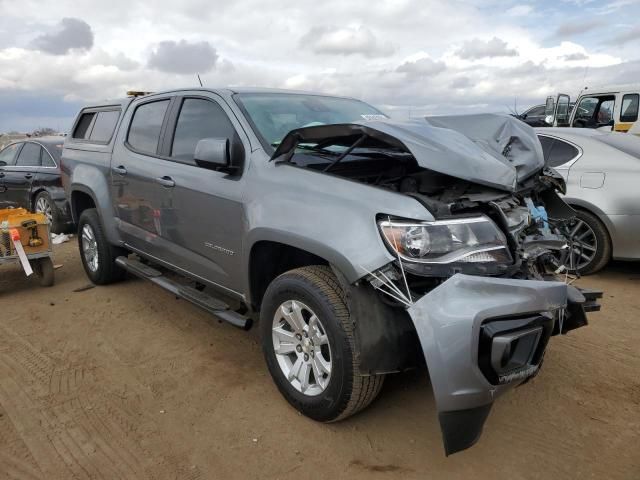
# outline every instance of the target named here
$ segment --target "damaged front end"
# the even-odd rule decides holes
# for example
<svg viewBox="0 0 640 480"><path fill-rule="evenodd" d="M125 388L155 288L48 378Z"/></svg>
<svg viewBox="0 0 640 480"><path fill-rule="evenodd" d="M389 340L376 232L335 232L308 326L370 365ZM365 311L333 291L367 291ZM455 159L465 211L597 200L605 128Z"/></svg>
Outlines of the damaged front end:
<svg viewBox="0 0 640 480"><path fill-rule="evenodd" d="M447 455L468 448L476 442L494 401L499 395L536 375L541 365L549 337L587 325L586 312L599 310L600 292L582 290L572 285L575 269L568 253L580 248L563 235L575 213L557 194L566 190L562 177L544 165L541 147L532 129L511 117L488 115L442 118L418 122L379 121L303 128L289 133L272 158L414 197L434 216L431 222L386 215L383 208L376 219L381 239L394 260L374 271L367 271L359 283L348 287L348 299L361 344L363 373L380 373L403 369L411 360L411 349L404 346L417 338L429 371ZM380 308L371 309L376 294Z"/></svg>

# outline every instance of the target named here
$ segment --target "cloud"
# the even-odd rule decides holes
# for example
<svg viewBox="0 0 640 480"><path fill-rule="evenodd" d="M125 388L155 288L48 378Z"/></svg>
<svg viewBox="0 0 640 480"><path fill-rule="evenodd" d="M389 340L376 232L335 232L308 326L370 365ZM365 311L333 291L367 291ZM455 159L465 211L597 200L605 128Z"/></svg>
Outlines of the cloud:
<svg viewBox="0 0 640 480"><path fill-rule="evenodd" d="M568 54L560 57L562 60L567 61L572 61L587 60L589 57L585 54L581 52L575 52L577 53Z"/></svg>
<svg viewBox="0 0 640 480"><path fill-rule="evenodd" d="M453 80L450 85L452 89L465 89L470 88L473 84L473 83L470 78L466 77L462 76L464 77L458 77Z"/></svg>
<svg viewBox="0 0 640 480"><path fill-rule="evenodd" d="M378 57L391 55L394 52L392 46L388 44L384 45L380 44L371 30L365 27L348 27L342 28L334 26L317 26L311 28L300 40L300 45L318 54L343 55L361 54L367 57Z"/></svg>
<svg viewBox="0 0 640 480"><path fill-rule="evenodd" d="M157 44L149 57L148 64L150 68L170 73L185 74L206 73L214 68L219 57L216 49L212 47L210 43L205 41L190 43L183 39L178 42L172 41L163 41Z"/></svg>
<svg viewBox="0 0 640 480"><path fill-rule="evenodd" d="M527 16L532 14L534 10L530 5L516 5L506 10L506 16L516 17Z"/></svg>
<svg viewBox="0 0 640 480"><path fill-rule="evenodd" d="M553 37L560 38L584 34L599 28L605 25L604 21L600 19L592 19L594 20L582 21L575 21L564 23L558 26Z"/></svg>
<svg viewBox="0 0 640 480"><path fill-rule="evenodd" d="M503 40L497 37L494 37L486 42L479 39L472 39L474 40L464 42L463 46L456 52L457 56L463 59L467 59L472 60L490 57L510 57L517 56L518 52L514 49L508 48L507 43Z"/></svg>
<svg viewBox="0 0 640 480"><path fill-rule="evenodd" d="M409 77L418 77L431 76L443 72L446 68L445 62L439 61L435 61L429 58L421 58L414 61L407 61L396 68L396 71L400 73L405 73Z"/></svg>
<svg viewBox="0 0 640 480"><path fill-rule="evenodd" d="M214 8L204 0L185 0L169 5L163 0L153 9L148 2L110 0L108 9L98 0L59 0L52 2L21 0L19 9L6 8L0 16L0 91L32 93L34 102L45 97L82 103L121 96L128 90L158 91L198 85L194 71L200 73L204 86L241 86L290 87L356 97L403 115L460 113L503 110L517 98L518 105L537 104L558 91L575 91L584 84L621 83L640 78L638 40L618 45L604 43L616 36L629 35L640 12L638 0L615 13L600 16L594 10L610 0L596 0L582 9L557 2L553 5L512 0L507 2L468 0L445 2L437 0L384 0L373 7L365 0L337 0L289 2L285 16L274 4L260 0L220 3ZM63 17L80 18L90 25L95 37L90 51L71 50L67 55L52 55L31 47L36 36L53 33ZM9 129L12 123L31 129L49 124L36 119L55 116L58 107L47 102L48 108L31 114L21 123L20 104L1 120ZM215 63L208 53L168 55L184 42L190 45L206 41L217 57ZM462 58L455 53L471 40L483 47L481 53L472 48L473 58ZM500 54L510 50L510 56L485 57L494 37ZM556 38L554 32L571 33L564 24L571 21L576 37ZM580 36L596 20L602 20L603 26ZM581 60L568 60L563 57L581 53L588 58ZM161 48L160 43L172 39L172 49ZM525 15L527 8L517 8L521 4L531 5L535 10ZM31 99L21 98L26 106Z"/></svg>
<svg viewBox="0 0 640 480"><path fill-rule="evenodd" d="M622 45L635 40L640 40L640 26L636 26L625 32L617 35L605 42L610 45Z"/></svg>
<svg viewBox="0 0 640 480"><path fill-rule="evenodd" d="M94 36L90 25L81 19L68 17L61 20L56 31L38 36L32 43L32 47L47 53L55 55L64 55L73 49L84 50L90 50L94 42Z"/></svg>

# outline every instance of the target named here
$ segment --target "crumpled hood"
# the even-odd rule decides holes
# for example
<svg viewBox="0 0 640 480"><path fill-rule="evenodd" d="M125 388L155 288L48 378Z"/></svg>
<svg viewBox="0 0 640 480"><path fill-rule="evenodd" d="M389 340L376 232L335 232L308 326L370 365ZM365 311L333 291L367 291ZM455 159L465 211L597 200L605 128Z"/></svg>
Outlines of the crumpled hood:
<svg viewBox="0 0 640 480"><path fill-rule="evenodd" d="M421 167L468 181L507 191L516 191L517 183L523 181L544 166L543 152L534 130L523 122L509 115L492 114L433 117L403 121L389 119L307 127L293 130L287 134L271 158L289 160L299 143L321 142L325 140L362 135L405 149L411 153ZM366 147L366 141L360 145Z"/></svg>

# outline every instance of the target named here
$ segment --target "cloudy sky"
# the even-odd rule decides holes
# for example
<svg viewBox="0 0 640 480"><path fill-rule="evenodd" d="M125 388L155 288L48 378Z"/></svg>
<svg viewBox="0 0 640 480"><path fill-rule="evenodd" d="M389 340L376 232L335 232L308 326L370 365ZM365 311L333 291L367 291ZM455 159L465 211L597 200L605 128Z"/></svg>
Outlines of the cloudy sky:
<svg viewBox="0 0 640 480"><path fill-rule="evenodd" d="M59 0L55 2L31 0L0 0L0 131L27 130L48 126L65 131L83 101L122 96L128 89L157 90L196 85L198 72L205 86L261 86L302 89L354 96L365 100L398 117L489 111L507 111L516 103L519 111L561 90L574 95L586 85L640 82L640 0L559 0L524 3L508 0L292 0L194 0L141 2L133 0Z"/></svg>

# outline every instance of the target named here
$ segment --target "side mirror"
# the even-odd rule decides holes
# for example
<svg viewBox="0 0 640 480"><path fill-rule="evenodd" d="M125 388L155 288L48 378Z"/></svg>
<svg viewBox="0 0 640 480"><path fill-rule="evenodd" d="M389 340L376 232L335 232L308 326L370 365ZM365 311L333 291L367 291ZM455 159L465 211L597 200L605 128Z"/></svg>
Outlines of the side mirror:
<svg viewBox="0 0 640 480"><path fill-rule="evenodd" d="M229 144L229 139L225 138L206 138L198 141L196 145L194 156L194 160L197 165L203 168L224 170L231 168L231 158Z"/></svg>

